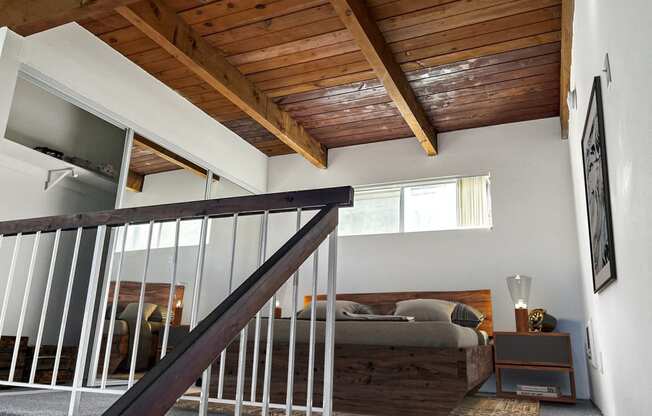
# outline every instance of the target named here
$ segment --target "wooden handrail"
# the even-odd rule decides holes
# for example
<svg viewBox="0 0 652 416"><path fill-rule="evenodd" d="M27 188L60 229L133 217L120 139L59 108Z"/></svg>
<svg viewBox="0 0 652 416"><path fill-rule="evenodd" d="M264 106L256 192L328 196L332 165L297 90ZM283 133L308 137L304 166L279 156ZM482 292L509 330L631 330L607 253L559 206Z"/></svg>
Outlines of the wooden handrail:
<svg viewBox="0 0 652 416"><path fill-rule="evenodd" d="M323 240L334 230L338 222L338 206L330 205L321 210L224 301L193 329L186 338L149 371L129 390L104 413L105 416L131 415L135 416L152 415L163 415L171 408L179 397L200 377L202 373L220 354L285 282L318 247Z"/></svg>
<svg viewBox="0 0 652 416"><path fill-rule="evenodd" d="M303 211L318 209L331 205L342 207L353 206L353 188L347 186L301 191L277 193L187 202L121 209L71 215L55 216L0 222L0 235L11 236L19 233L26 234L32 234L38 232L52 232L58 229L64 230L72 230L79 227L88 228L104 225L110 226L120 226L126 223L134 224L145 223L153 220L159 222L172 221L178 218L187 219L206 217L221 217L230 216L236 213L243 215L259 214L264 211L275 212L283 212L295 210L300 207Z"/></svg>

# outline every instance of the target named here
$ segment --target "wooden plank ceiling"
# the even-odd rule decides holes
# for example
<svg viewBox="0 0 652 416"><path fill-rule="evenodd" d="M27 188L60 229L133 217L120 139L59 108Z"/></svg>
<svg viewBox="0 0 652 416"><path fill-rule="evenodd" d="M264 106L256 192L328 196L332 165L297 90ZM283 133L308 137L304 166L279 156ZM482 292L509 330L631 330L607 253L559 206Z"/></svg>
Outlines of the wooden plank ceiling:
<svg viewBox="0 0 652 416"><path fill-rule="evenodd" d="M441 132L556 116L560 114L561 0L367 0L364 5L383 37L387 48L402 71L434 131ZM253 84L302 126L310 136L328 148L415 136L380 80L353 36L328 0L164 0L165 4ZM269 156L293 153L290 148L149 37L113 9L78 21L81 25Z"/></svg>

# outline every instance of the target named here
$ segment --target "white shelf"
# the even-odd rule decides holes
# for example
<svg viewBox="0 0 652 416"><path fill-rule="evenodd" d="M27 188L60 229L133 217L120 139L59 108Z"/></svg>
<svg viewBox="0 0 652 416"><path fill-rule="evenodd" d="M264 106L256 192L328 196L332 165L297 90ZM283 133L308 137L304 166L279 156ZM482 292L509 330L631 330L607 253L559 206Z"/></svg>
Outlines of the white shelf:
<svg viewBox="0 0 652 416"><path fill-rule="evenodd" d="M115 193L117 190L117 181L109 177L59 159L40 152L21 144L5 138L0 140L0 154L23 162L44 170L45 172L43 179L44 185L47 177L47 171L52 170L68 168L73 168L78 177L76 178L66 178L65 181L77 181L106 192Z"/></svg>

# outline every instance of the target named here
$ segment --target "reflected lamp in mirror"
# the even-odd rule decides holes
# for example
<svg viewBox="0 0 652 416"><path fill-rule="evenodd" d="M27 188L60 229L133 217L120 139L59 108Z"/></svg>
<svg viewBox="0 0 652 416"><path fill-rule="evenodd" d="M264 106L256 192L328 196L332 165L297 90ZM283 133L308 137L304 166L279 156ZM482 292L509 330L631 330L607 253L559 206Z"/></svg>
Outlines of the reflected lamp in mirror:
<svg viewBox="0 0 652 416"><path fill-rule="evenodd" d="M517 332L529 332L528 321L528 305L532 281L532 277L517 274L512 276L507 277L507 285L515 308L516 328Z"/></svg>

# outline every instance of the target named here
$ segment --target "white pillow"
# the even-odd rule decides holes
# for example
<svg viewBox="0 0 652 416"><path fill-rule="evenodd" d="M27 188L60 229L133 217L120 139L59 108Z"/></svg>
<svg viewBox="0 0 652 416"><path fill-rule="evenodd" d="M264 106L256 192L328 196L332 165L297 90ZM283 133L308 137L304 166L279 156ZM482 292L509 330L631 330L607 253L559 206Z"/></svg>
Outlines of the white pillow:
<svg viewBox="0 0 652 416"><path fill-rule="evenodd" d="M440 321L451 322L451 316L456 304L448 301L433 299L415 299L413 300L399 301L396 308L395 315L414 317L416 321Z"/></svg>
<svg viewBox="0 0 652 416"><path fill-rule="evenodd" d="M367 306L356 302L336 300L335 317L336 320L354 320L356 319L346 315L344 312L346 312L357 315L364 314L373 314L372 310ZM325 322L327 314L327 301L316 301L316 320ZM297 318L303 320L311 320L311 306L310 304L298 313Z"/></svg>

